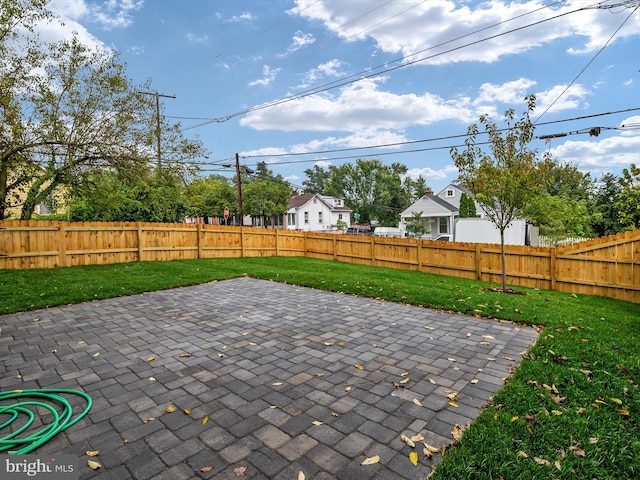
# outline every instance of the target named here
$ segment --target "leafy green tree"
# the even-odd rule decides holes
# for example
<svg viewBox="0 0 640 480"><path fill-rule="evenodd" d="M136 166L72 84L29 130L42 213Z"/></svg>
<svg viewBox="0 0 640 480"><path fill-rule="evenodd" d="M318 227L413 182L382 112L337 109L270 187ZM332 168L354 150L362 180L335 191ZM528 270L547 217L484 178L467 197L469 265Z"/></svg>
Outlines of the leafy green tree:
<svg viewBox="0 0 640 480"><path fill-rule="evenodd" d="M408 222L408 229L414 236L419 237L430 232L429 226L427 220L422 216L423 212L422 211L418 212L413 212L411 217Z"/></svg>
<svg viewBox="0 0 640 480"><path fill-rule="evenodd" d="M460 218L473 218L477 217L476 204L470 196L463 192L460 199L459 214Z"/></svg>
<svg viewBox="0 0 640 480"><path fill-rule="evenodd" d="M330 175L329 171L318 165L314 165L312 169L306 169L304 173L306 177L302 184L304 193L311 193L326 194L326 190Z"/></svg>
<svg viewBox="0 0 640 480"><path fill-rule="evenodd" d="M640 229L640 168L632 163L629 168L623 169L620 181L621 188L618 200L616 204L618 209L621 227L625 230L629 230Z"/></svg>
<svg viewBox="0 0 640 480"><path fill-rule="evenodd" d="M489 152L483 151L477 144L478 128L476 124L469 125L465 151L459 152L455 147L450 151L459 173L459 180L471 193L481 206L489 219L501 233L502 290L506 290L506 258L504 246L504 233L514 220L520 216L528 204L540 197L545 192L549 168L552 163L547 156L543 161L538 161L536 151L528 148L534 133L534 126L530 119L530 114L535 108L535 96L526 97L527 110L519 120L514 120L515 114L513 109L506 110L504 117L507 127L503 135L497 125L485 114L479 118L489 139Z"/></svg>
<svg viewBox="0 0 640 480"><path fill-rule="evenodd" d="M160 174L146 166L137 169L137 175L121 174L115 171L99 170L87 172L85 180L76 184L69 207L69 216L72 221L129 221L152 222L178 222L183 218L187 211L183 201L181 178L164 171Z"/></svg>
<svg viewBox="0 0 640 480"><path fill-rule="evenodd" d="M267 218L282 214L287 211L288 202L291 192L291 187L286 181L262 180L255 180L244 186L243 187L243 207L244 213L248 215L262 217L264 225L266 228Z"/></svg>
<svg viewBox="0 0 640 480"><path fill-rule="evenodd" d="M611 173L607 173L597 182L593 200L595 214L593 218L592 228L595 235L599 237L611 235L620 232L623 228L621 224L618 210L620 194L622 188L618 177Z"/></svg>
<svg viewBox="0 0 640 480"><path fill-rule="evenodd" d="M202 217L222 217L224 213L224 208L228 207L231 215L237 214L237 193L235 189L227 178L223 176L211 176L205 179L199 178L192 181L185 189L184 195L185 199L185 204L189 216Z"/></svg>
<svg viewBox="0 0 640 480"><path fill-rule="evenodd" d="M540 233L555 240L559 240L570 237L589 237L593 236L592 225L598 215L593 206L592 194L593 190L590 175L580 172L575 165L564 163L553 163L548 170L548 182L544 193L530 203L524 210L524 215L534 221L540 227Z"/></svg>
<svg viewBox="0 0 640 480"><path fill-rule="evenodd" d="M327 194L343 198L350 207L360 216L359 223L369 223L373 220L377 220L382 226L394 226L398 224L399 214L403 209L406 201L402 183L402 177L407 171L407 167L399 163L394 163L387 166L383 165L381 161L376 159L369 160L357 159L355 163L347 163L340 166L331 166L329 170L330 174L329 181L326 186Z"/></svg>

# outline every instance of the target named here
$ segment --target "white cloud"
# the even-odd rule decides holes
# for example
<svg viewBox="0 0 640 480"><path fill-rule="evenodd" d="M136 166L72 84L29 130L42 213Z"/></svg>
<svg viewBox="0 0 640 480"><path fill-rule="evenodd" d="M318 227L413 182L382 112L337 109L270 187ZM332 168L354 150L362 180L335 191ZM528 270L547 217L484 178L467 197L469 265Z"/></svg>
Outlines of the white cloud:
<svg viewBox="0 0 640 480"><path fill-rule="evenodd" d="M386 79L379 77L362 80L342 88L337 95L319 94L292 101L276 106L252 112L240 120L241 124L258 130L273 129L284 131L344 131L353 132L368 129L400 129L412 125L426 125L445 120L457 120L468 121L472 116L472 110L458 101L447 101L431 93L419 94L396 94L381 90L377 87Z"/></svg>
<svg viewBox="0 0 640 480"><path fill-rule="evenodd" d="M255 80L249 83L249 86L265 86L271 84L275 79L277 75L281 70L281 68L272 68L268 65L264 65L262 70L263 76L261 79Z"/></svg>
<svg viewBox="0 0 640 480"><path fill-rule="evenodd" d="M514 55L559 40L574 37L568 53L592 52L600 48L620 23L620 15L612 15L599 9L581 10L585 5L584 1L559 2L559 6L549 7L544 0L518 1L495 0L484 2L456 2L452 0L428 1L409 9L405 2L389 2L385 0L369 0L365 2L337 2L329 0L296 0L296 8L288 12L311 20L322 22L326 29L342 39L351 42L371 38L380 51L406 56L421 52L407 60L429 57L424 63L440 64L460 62L494 62L506 55ZM630 25L618 33L616 40L639 34L637 29ZM567 15L551 20L545 21L563 13Z"/></svg>
<svg viewBox="0 0 640 480"><path fill-rule="evenodd" d="M277 57L284 57L293 53L297 51L306 46L313 44L316 40L313 34L309 33L305 33L301 31L296 31L292 38L292 42L287 49L285 53L277 55Z"/></svg>
<svg viewBox="0 0 640 480"><path fill-rule="evenodd" d="M189 32L185 35L187 39L191 42L196 43L201 43L206 42L209 38L207 34L203 34L199 36Z"/></svg>
<svg viewBox="0 0 640 480"><path fill-rule="evenodd" d="M255 17L249 12L243 12L241 15L237 16L232 16L229 21L234 23L241 22L249 22L255 19Z"/></svg>
<svg viewBox="0 0 640 480"><path fill-rule="evenodd" d="M410 178L415 179L421 176L427 180L443 180L453 175L458 173L458 171L454 165L448 165L442 168L436 169L428 167L416 168L412 168L408 170L405 176Z"/></svg>
<svg viewBox="0 0 640 480"><path fill-rule="evenodd" d="M90 16L92 20L102 24L105 29L124 28L133 24L133 20L132 13L141 10L144 4L144 0L108 0L103 2L91 4L86 16Z"/></svg>
<svg viewBox="0 0 640 480"><path fill-rule="evenodd" d="M302 89L307 88L313 84L326 77L338 77L344 75L339 69L343 66L343 62L337 59L333 59L325 63L321 64L316 67L311 69L305 73L302 83L295 88L298 89Z"/></svg>

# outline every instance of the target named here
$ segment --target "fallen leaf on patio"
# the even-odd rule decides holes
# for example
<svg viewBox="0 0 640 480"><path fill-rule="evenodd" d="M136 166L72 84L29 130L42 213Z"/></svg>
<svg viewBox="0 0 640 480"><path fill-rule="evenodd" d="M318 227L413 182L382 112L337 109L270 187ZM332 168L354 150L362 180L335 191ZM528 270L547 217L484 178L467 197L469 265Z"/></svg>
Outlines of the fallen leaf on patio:
<svg viewBox="0 0 640 480"><path fill-rule="evenodd" d="M123 442L123 444L128 445L129 441L126 439L124 439Z"/></svg>
<svg viewBox="0 0 640 480"><path fill-rule="evenodd" d="M205 416L202 421L202 425L206 425L204 424L208 423L209 419L209 416Z"/></svg>
<svg viewBox="0 0 640 480"><path fill-rule="evenodd" d="M493 357L488 357L487 360L490 361L494 361L497 359Z"/></svg>
<svg viewBox="0 0 640 480"><path fill-rule="evenodd" d="M409 382L410 380L410 378L408 377L406 378L401 381L400 380L400 384L405 384Z"/></svg>
<svg viewBox="0 0 640 480"><path fill-rule="evenodd" d="M342 341L338 343L338 346L343 347L347 346L346 345L346 343Z"/></svg>
<svg viewBox="0 0 640 480"><path fill-rule="evenodd" d="M200 473L201 472L205 473L210 471L214 468L211 466L205 466L200 469Z"/></svg>
<svg viewBox="0 0 640 480"><path fill-rule="evenodd" d="M549 466L552 464L550 462L544 459L538 457L534 457L534 461L540 465Z"/></svg>
<svg viewBox="0 0 640 480"><path fill-rule="evenodd" d="M179 356L182 358L188 358L192 356L192 355L188 353L184 353Z"/></svg>
<svg viewBox="0 0 640 480"><path fill-rule="evenodd" d="M323 422L315 420L311 423L314 425L318 426L323 424Z"/></svg>
<svg viewBox="0 0 640 480"><path fill-rule="evenodd" d="M426 329L430 330L434 330L434 327L429 326L425 326Z"/></svg>
<svg viewBox="0 0 640 480"><path fill-rule="evenodd" d="M276 409L279 407L275 405L271 405L270 408L272 409Z"/></svg>
<svg viewBox="0 0 640 480"><path fill-rule="evenodd" d="M258 344L254 342L249 342L248 344L252 346L256 346Z"/></svg>
<svg viewBox="0 0 640 480"><path fill-rule="evenodd" d="M528 458L528 454L526 452L522 451L518 451L517 454L518 457L521 458L525 459Z"/></svg>
<svg viewBox="0 0 640 480"><path fill-rule="evenodd" d="M189 415L191 415L192 411L192 409L191 408L187 408L183 410L184 414Z"/></svg>
<svg viewBox="0 0 640 480"><path fill-rule="evenodd" d="M395 389L402 389L406 388L404 386L392 381L393 382L391 382Z"/></svg>
<svg viewBox="0 0 640 480"><path fill-rule="evenodd" d="M222 353L218 353L218 356L221 358L225 357L224 356Z"/></svg>
<svg viewBox="0 0 640 480"><path fill-rule="evenodd" d="M317 373L316 376L321 378L324 377L324 373Z"/></svg>
<svg viewBox="0 0 640 480"><path fill-rule="evenodd" d="M473 379L469 382L472 384L476 384L480 381L477 379Z"/></svg>
<svg viewBox="0 0 640 480"><path fill-rule="evenodd" d="M418 465L419 457L417 452L413 451L411 453L410 451L409 458L410 460L413 465L416 466Z"/></svg>
<svg viewBox="0 0 640 480"><path fill-rule="evenodd" d="M251 333L247 332L243 332L242 334L243 336L247 336Z"/></svg>
<svg viewBox="0 0 640 480"><path fill-rule="evenodd" d="M434 384L436 384L436 381L430 378L428 379L429 381L429 383Z"/></svg>
<svg viewBox="0 0 640 480"><path fill-rule="evenodd" d="M334 412L332 412L331 415L333 417L339 417L339 414Z"/></svg>
<svg viewBox="0 0 640 480"><path fill-rule="evenodd" d="M298 479L296 480L304 480L306 479L305 475L301 470L298 475Z"/></svg>
<svg viewBox="0 0 640 480"><path fill-rule="evenodd" d="M98 357L100 354L98 351L97 353L96 353L92 355L90 355L94 358Z"/></svg>
<svg viewBox="0 0 640 480"><path fill-rule="evenodd" d="M283 382L275 382L270 385L274 386L279 386L283 385Z"/></svg>
<svg viewBox="0 0 640 480"><path fill-rule="evenodd" d="M415 442L410 439L410 438L403 434L401 436L401 440L410 447L413 448L415 447Z"/></svg>
<svg viewBox="0 0 640 480"><path fill-rule="evenodd" d="M331 342L324 342L324 345L327 346L331 346L334 344Z"/></svg>
<svg viewBox="0 0 640 480"><path fill-rule="evenodd" d="M422 434L418 433L418 434L412 436L411 439L411 440L415 442L419 442L423 440L424 440L424 438Z"/></svg>
<svg viewBox="0 0 640 480"><path fill-rule="evenodd" d="M456 402L451 401L447 403L449 404L449 405L453 407L456 407L457 409L458 405Z"/></svg>
<svg viewBox="0 0 640 480"><path fill-rule="evenodd" d="M147 362L151 362L151 361L155 360L156 357L154 356L149 356L146 360Z"/></svg>
<svg viewBox="0 0 640 480"><path fill-rule="evenodd" d="M425 457L430 458L433 454L438 452L439 450L438 448L431 446L424 442L424 446L423 453Z"/></svg>
<svg viewBox="0 0 640 480"><path fill-rule="evenodd" d="M451 400L455 400L458 394L456 393L458 392L452 392L447 395L447 399L448 398Z"/></svg>
<svg viewBox="0 0 640 480"><path fill-rule="evenodd" d="M155 417L150 417L148 418L143 420L143 423L146 424L151 421L155 420Z"/></svg>
<svg viewBox="0 0 640 480"><path fill-rule="evenodd" d="M448 358L448 360L452 362L456 362L456 359L454 358L450 358L452 357Z"/></svg>
<svg viewBox="0 0 640 480"><path fill-rule="evenodd" d="M245 476L245 471L246 473L247 467L245 466L240 466L233 469L236 476Z"/></svg>
<svg viewBox="0 0 640 480"><path fill-rule="evenodd" d="M376 456L366 458L361 464L362 465L370 465L378 463L380 460L380 459L379 455L374 455Z"/></svg>
<svg viewBox="0 0 640 480"><path fill-rule="evenodd" d="M490 335L482 335L482 338L489 339L495 339L495 337Z"/></svg>
<svg viewBox="0 0 640 480"><path fill-rule="evenodd" d="M453 427L452 432L451 432L455 440L460 440L462 437L464 433L465 429L465 427L463 427L458 424L457 424Z"/></svg>
<svg viewBox="0 0 640 480"><path fill-rule="evenodd" d="M416 398L414 398L413 401L414 404L420 407L422 407L423 406L421 402Z"/></svg>
<svg viewBox="0 0 640 480"><path fill-rule="evenodd" d="M94 470L100 469L103 466L98 462L90 460L88 460L87 463L88 467Z"/></svg>
<svg viewBox="0 0 640 480"><path fill-rule="evenodd" d="M349 386L348 385L345 389L346 392L352 391L350 390L353 389Z"/></svg>
<svg viewBox="0 0 640 480"><path fill-rule="evenodd" d="M167 413L171 413L175 411L176 409L175 407L171 406L167 406L165 410Z"/></svg>
<svg viewBox="0 0 640 480"><path fill-rule="evenodd" d="M154 382L156 381L156 378L154 377L149 377L149 381Z"/></svg>
<svg viewBox="0 0 640 480"><path fill-rule="evenodd" d="M355 367L360 370L364 370L364 367L363 366L359 364L355 364Z"/></svg>
<svg viewBox="0 0 640 480"><path fill-rule="evenodd" d="M98 455L99 453L99 451L97 450L95 451L87 451L84 453L88 456L93 457Z"/></svg>
<svg viewBox="0 0 640 480"><path fill-rule="evenodd" d="M403 372L399 375L403 377L410 375L409 374L409 372Z"/></svg>

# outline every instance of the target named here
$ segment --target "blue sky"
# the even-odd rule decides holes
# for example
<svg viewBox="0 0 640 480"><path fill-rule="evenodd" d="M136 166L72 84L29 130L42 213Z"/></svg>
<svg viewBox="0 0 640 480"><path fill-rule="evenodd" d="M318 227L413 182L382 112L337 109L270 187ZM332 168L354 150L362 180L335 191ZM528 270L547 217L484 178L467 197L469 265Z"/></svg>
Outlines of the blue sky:
<svg viewBox="0 0 640 480"><path fill-rule="evenodd" d="M297 186L305 180L304 170L318 165L336 165L362 157L406 164L412 177L422 174L436 193L458 176L448 149L465 141L461 138L434 139L461 135L485 113L501 124L504 111L512 107L519 116L525 109L524 96L535 93L538 99L536 136L569 133L546 142L539 138L531 145L541 153L549 148L557 160L572 163L597 178L640 161L640 0L497 1L369 0L53 0L48 7L66 21L64 26L49 26L42 34L49 39L63 38L75 30L86 43L117 50L135 84L152 78L152 90L177 97L163 99L163 113L182 125L186 137L199 137L211 153L203 166L204 174L219 173L221 160L241 154L242 163L250 166L261 160ZM313 94L273 105L268 103L304 93ZM598 138L584 133L594 127L603 128Z"/></svg>

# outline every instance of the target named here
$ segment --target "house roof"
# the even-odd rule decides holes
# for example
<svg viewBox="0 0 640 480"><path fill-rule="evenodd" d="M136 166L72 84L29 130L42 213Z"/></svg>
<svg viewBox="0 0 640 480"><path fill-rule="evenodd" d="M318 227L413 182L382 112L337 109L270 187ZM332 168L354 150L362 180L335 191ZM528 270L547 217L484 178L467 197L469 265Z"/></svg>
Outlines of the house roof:
<svg viewBox="0 0 640 480"><path fill-rule="evenodd" d="M422 212L422 216L427 217L445 215L449 215L457 213L459 209L439 197L432 195L425 195L410 206L401 213L401 217L408 217L418 212Z"/></svg>
<svg viewBox="0 0 640 480"><path fill-rule="evenodd" d="M346 206L336 206L331 203L331 200L338 197L315 194L299 194L301 195L296 195L289 198L288 209L296 209L301 207L310 202L313 198L317 198L330 208L333 211L351 212L353 210Z"/></svg>

